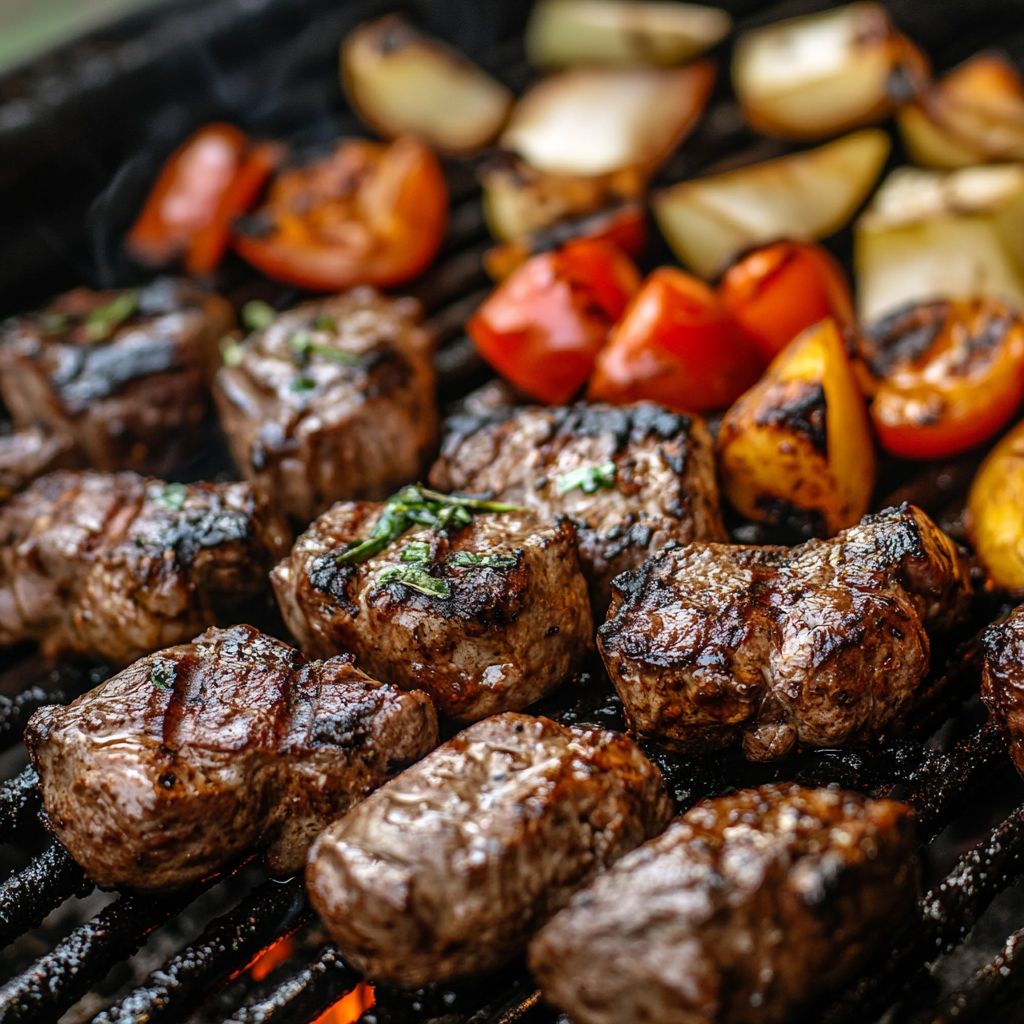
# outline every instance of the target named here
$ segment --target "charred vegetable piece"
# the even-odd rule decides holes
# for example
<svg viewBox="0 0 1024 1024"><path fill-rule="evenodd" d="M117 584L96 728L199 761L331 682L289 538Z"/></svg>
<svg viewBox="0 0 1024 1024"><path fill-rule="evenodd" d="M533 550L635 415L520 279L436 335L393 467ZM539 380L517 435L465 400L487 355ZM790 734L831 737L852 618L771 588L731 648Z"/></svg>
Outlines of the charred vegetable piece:
<svg viewBox="0 0 1024 1024"><path fill-rule="evenodd" d="M388 146L361 140L340 141L331 154L303 167L290 168L280 173L271 185L265 205L238 226L233 245L242 257L273 280L313 290L332 291L366 283L386 288L407 281L425 270L440 247L447 220L447 191L441 167L430 149L416 139L405 135Z"/></svg>
<svg viewBox="0 0 1024 1024"><path fill-rule="evenodd" d="M851 294L844 272L833 256L820 246L795 242L780 242L754 251L732 266L723 277L719 290L722 303L736 324L755 346L765 362L769 362L803 330L828 317L833 318L844 334L854 329L855 321Z"/></svg>
<svg viewBox="0 0 1024 1024"><path fill-rule="evenodd" d="M587 398L620 404L647 399L681 412L702 412L726 407L756 381L765 362L750 343L736 328L716 294L702 281L675 268L665 266L652 272L614 330L606 347L599 353Z"/></svg>
<svg viewBox="0 0 1024 1024"><path fill-rule="evenodd" d="M206 275L217 267L228 247L233 220L250 209L268 179L283 158L283 148L274 144L252 144L242 131L230 124L206 125L193 135L168 159L143 209L125 240L128 250L139 261L151 266L165 266L182 257L188 274Z"/></svg>
<svg viewBox="0 0 1024 1024"><path fill-rule="evenodd" d="M489 143L503 126L514 98L508 89L457 52L432 37L421 34L400 15L392 14L362 25L347 36L341 48L341 73L343 86L354 108L372 128L389 139L411 134L443 152L469 153Z"/></svg>
<svg viewBox="0 0 1024 1024"><path fill-rule="evenodd" d="M880 122L891 112L895 100L907 101L926 85L929 64L922 53L895 30L883 5L863 1L820 13L781 21L748 32L738 39L733 56L732 80L745 120L759 132L790 139L817 140L857 126Z"/></svg>
<svg viewBox="0 0 1024 1024"><path fill-rule="evenodd" d="M887 134L877 129L865 129L816 148L736 170L680 183L656 194L652 205L660 229L680 261L709 280L722 272L737 256L756 246L786 238L807 242L823 238L842 228L871 190L891 149Z"/></svg>
<svg viewBox="0 0 1024 1024"><path fill-rule="evenodd" d="M738 400L724 417L717 440L723 492L736 509L753 520L795 527L810 535L829 536L857 522L867 509L875 478L874 451L865 403L834 321L827 320L804 331L775 359L759 382Z"/></svg>
<svg viewBox="0 0 1024 1024"><path fill-rule="evenodd" d="M1011 419L1024 397L1024 323L1007 304L987 299L974 302L936 302L897 312L865 330L860 346L864 361L877 377L870 413L880 442L888 451L905 458L932 459L945 457L967 450L995 435Z"/></svg>
<svg viewBox="0 0 1024 1024"><path fill-rule="evenodd" d="M639 275L633 263L611 243L585 239L568 243L560 249L532 257L497 287L465 326L481 355L512 384L530 396L549 403L563 403L571 399L584 384L592 371L597 353L607 341L609 331L639 287Z"/></svg>

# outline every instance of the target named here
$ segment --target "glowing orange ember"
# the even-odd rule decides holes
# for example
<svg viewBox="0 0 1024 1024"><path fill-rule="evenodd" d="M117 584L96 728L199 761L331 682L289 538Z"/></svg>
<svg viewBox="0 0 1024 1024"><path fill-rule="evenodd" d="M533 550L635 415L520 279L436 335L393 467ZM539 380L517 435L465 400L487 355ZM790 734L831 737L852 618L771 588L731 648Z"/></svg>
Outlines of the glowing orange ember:
<svg viewBox="0 0 1024 1024"><path fill-rule="evenodd" d="M253 981L259 982L272 972L275 968L290 958L294 951L294 945L291 938L286 936L280 939L266 949L253 963L250 969L250 975Z"/></svg>
<svg viewBox="0 0 1024 1024"><path fill-rule="evenodd" d="M314 1024L354 1024L365 1011L374 1005L375 995L373 987L365 983L360 983L353 991L345 996L325 1012Z"/></svg>

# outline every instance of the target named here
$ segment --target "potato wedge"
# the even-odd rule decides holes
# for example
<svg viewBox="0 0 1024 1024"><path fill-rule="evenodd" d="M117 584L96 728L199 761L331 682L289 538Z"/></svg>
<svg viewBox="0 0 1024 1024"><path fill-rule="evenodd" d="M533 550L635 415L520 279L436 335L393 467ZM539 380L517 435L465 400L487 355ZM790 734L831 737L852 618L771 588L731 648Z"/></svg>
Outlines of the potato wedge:
<svg viewBox="0 0 1024 1024"><path fill-rule="evenodd" d="M655 2L634 2L630 0L540 0L532 9L525 36L526 55L533 65L554 68L577 65L674 66L689 60L715 45L727 36L731 28L731 16L719 8L662 0Z"/></svg>
<svg viewBox="0 0 1024 1024"><path fill-rule="evenodd" d="M717 443L723 492L738 512L752 519L774 525L794 527L809 535L829 536L857 522L867 509L875 480L874 450L864 398L859 389L839 331L831 319L806 329L772 362L761 379L730 408L722 422Z"/></svg>
<svg viewBox="0 0 1024 1024"><path fill-rule="evenodd" d="M388 139L412 134L442 152L456 154L472 152L491 142L503 127L514 100L511 91L460 54L438 41L419 32L400 15L392 14L357 27L345 38L341 48L341 82L354 109L370 127Z"/></svg>
<svg viewBox="0 0 1024 1024"><path fill-rule="evenodd" d="M731 79L746 122L760 132L782 138L810 141L825 138L838 132L883 120L892 111L894 91L908 98L926 86L929 66L923 54L895 29L882 4L863 1L816 14L785 20L748 32L739 38L734 49Z"/></svg>
<svg viewBox="0 0 1024 1024"><path fill-rule="evenodd" d="M1015 66L998 54L984 53L973 57L948 73L923 94L918 102L902 107L897 116L908 154L914 162L925 166L951 169L989 162L1024 160L1024 84Z"/></svg>
<svg viewBox="0 0 1024 1024"><path fill-rule="evenodd" d="M967 503L966 525L970 540L992 584L1017 596L1024 596L1024 465L1024 421L1005 435L981 464L970 488Z"/></svg>
<svg viewBox="0 0 1024 1024"><path fill-rule="evenodd" d="M652 204L659 227L679 260L708 280L720 273L741 253L756 246L782 239L813 241L834 233L850 219L872 188L886 160L890 146L888 136L880 129L864 129L816 148L725 173L684 182L656 193Z"/></svg>
<svg viewBox="0 0 1024 1024"><path fill-rule="evenodd" d="M860 320L870 324L904 307L943 299L966 300L990 298L1024 307L1024 165L1011 164L968 168L947 172L899 167L887 178L856 225L854 257Z"/></svg>
<svg viewBox="0 0 1024 1024"><path fill-rule="evenodd" d="M592 176L614 174L633 167L651 175L695 125L707 101L716 76L714 62L706 59L682 68L584 68L567 70L542 80L517 101L499 143L536 170L550 174Z"/></svg>

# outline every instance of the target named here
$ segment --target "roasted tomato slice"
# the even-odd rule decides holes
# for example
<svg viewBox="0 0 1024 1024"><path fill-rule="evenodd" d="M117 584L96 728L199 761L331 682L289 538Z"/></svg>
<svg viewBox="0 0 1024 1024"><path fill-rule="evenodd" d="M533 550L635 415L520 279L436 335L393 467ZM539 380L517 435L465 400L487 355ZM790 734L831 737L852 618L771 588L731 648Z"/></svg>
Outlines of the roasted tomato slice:
<svg viewBox="0 0 1024 1024"><path fill-rule="evenodd" d="M266 204L242 225L232 244L241 256L272 279L312 290L329 291L364 284L388 287L410 280L428 267L443 240L447 219L447 191L441 166L431 150L414 138L403 137L388 145L361 140L341 140L330 155L308 165L283 171L271 185Z"/></svg>
<svg viewBox="0 0 1024 1024"><path fill-rule="evenodd" d="M1024 398L1024 324L1009 306L993 299L967 302L935 302L900 311L866 330L859 344L864 362L879 381L870 412L881 445L894 455L912 459L942 458L968 449L995 435L1010 419Z"/></svg>
<svg viewBox="0 0 1024 1024"><path fill-rule="evenodd" d="M233 220L250 208L283 156L283 147L270 143L251 145L245 133L230 124L210 124L199 130L174 152L165 165L140 215L127 236L126 243L129 252L139 261L152 266L163 266L183 257L188 273L199 275L211 272L220 262L228 246Z"/></svg>
<svg viewBox="0 0 1024 1024"><path fill-rule="evenodd" d="M653 271L615 329L607 346L600 353L587 397L617 403L650 400L680 411L700 412L727 407L756 381L765 363L748 339L737 329L715 292L696 277L669 266Z"/></svg>
<svg viewBox="0 0 1024 1024"><path fill-rule="evenodd" d="M817 245L784 241L755 250L733 265L722 278L719 291L722 302L736 323L756 347L765 361L770 361L805 328L831 317L843 333L855 324L850 290L841 267L828 251Z"/></svg>
<svg viewBox="0 0 1024 1024"><path fill-rule="evenodd" d="M580 390L593 369L595 357L607 340L609 331L639 287L640 277L632 261L615 246L605 241L582 239L565 244L559 249L531 257L497 287L465 326L483 358L518 389L538 400L555 404L566 403Z"/></svg>

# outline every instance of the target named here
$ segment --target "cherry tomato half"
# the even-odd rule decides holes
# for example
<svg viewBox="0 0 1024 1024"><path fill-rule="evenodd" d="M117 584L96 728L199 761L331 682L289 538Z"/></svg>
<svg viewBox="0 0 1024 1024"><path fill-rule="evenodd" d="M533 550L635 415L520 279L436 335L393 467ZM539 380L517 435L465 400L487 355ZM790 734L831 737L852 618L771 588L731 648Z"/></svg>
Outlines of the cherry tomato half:
<svg viewBox="0 0 1024 1024"><path fill-rule="evenodd" d="M531 257L494 290L465 327L484 359L517 388L540 401L556 404L568 402L585 383L593 368L595 357L607 340L609 331L639 287L640 275L629 258L610 242L580 238L556 250Z"/></svg>
<svg viewBox="0 0 1024 1024"><path fill-rule="evenodd" d="M934 302L898 312L866 330L859 344L864 361L879 380L870 412L882 447L895 455L913 459L943 458L969 449L993 436L1008 422L1024 398L1024 324L1006 304L991 299L968 302Z"/></svg>
<svg viewBox="0 0 1024 1024"><path fill-rule="evenodd" d="M587 398L622 403L648 399L679 411L702 412L727 407L757 380L765 362L745 336L736 328L715 292L696 277L669 266L653 271L613 332L608 345L599 354Z"/></svg>
<svg viewBox="0 0 1024 1024"><path fill-rule="evenodd" d="M242 130L228 124L210 124L199 130L174 152L165 165L141 213L127 236L126 243L130 253L141 262L154 266L164 266L183 256L187 272L194 275L207 274L217 267L227 248L233 220L250 208L283 156L283 148L271 143L251 145Z"/></svg>
<svg viewBox="0 0 1024 1024"><path fill-rule="evenodd" d="M304 167L285 170L273 181L265 204L237 234L232 245L243 258L274 280L313 290L331 291L366 283L386 288L412 279L428 267L443 240L447 219L447 190L440 164L429 148L412 137L401 137L389 145L360 140L342 140L330 155Z"/></svg>
<svg viewBox="0 0 1024 1024"><path fill-rule="evenodd" d="M719 293L724 306L739 327L757 348L767 363L804 329L829 317L834 318L842 333L855 323L850 290L841 267L828 251L817 245L784 241L755 250L731 267L722 278Z"/></svg>

